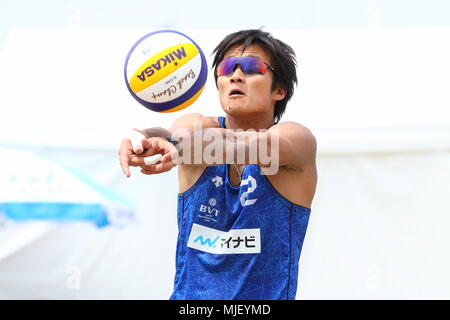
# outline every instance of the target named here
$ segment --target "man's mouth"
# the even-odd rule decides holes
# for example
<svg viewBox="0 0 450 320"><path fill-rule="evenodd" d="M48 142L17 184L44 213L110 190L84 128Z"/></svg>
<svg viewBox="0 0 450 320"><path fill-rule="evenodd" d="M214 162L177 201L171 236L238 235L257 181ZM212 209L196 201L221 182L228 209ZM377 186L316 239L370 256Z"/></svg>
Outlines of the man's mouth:
<svg viewBox="0 0 450 320"><path fill-rule="evenodd" d="M229 94L230 98L232 96L243 96L246 94L242 93L244 92L238 89L233 89Z"/></svg>

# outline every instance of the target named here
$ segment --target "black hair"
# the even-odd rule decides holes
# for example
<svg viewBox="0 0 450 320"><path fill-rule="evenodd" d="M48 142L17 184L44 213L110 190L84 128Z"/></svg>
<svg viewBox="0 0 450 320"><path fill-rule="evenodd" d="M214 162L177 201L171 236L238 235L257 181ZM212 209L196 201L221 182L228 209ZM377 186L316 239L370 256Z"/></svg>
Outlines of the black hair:
<svg viewBox="0 0 450 320"><path fill-rule="evenodd" d="M213 51L215 54L212 67L214 70L214 76L217 85L217 67L223 59L226 52L233 47L238 46L243 46L243 51L252 45L258 45L269 54L271 61L271 65L274 69L274 76L272 84L272 92L278 88L282 88L286 90L286 95L284 99L276 102L274 110L274 122L278 123L286 108L287 103L293 95L294 87L297 83L296 66L296 59L294 50L288 45L280 40L274 38L271 34L260 29L252 29L248 30L244 30L233 33L225 37Z"/></svg>

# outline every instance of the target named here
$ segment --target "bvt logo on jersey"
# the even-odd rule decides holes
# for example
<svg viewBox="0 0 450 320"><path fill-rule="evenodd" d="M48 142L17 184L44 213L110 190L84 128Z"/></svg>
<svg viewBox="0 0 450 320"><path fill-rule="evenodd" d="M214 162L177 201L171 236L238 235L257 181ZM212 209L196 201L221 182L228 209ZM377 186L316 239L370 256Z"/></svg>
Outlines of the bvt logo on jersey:
<svg viewBox="0 0 450 320"><path fill-rule="evenodd" d="M196 224L193 224L187 246L191 248L210 253L219 254L240 254L259 253L261 252L260 229L233 229L227 232L222 231Z"/></svg>
<svg viewBox="0 0 450 320"><path fill-rule="evenodd" d="M207 222L211 222L212 221L216 222L217 221L216 217L218 217L220 210L213 208L216 204L217 202L214 198L210 198L208 202L209 205L200 205L199 210L202 213L197 216L203 219Z"/></svg>

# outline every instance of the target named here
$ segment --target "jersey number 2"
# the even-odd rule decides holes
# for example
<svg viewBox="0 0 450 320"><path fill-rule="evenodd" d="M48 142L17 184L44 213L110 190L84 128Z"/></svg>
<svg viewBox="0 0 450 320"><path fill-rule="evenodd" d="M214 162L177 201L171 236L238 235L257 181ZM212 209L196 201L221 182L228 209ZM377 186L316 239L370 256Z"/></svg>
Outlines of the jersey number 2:
<svg viewBox="0 0 450 320"><path fill-rule="evenodd" d="M240 200L242 206L246 206L254 204L257 200L258 199L247 199L248 195L253 192L254 192L257 187L257 185L256 181L252 176L248 176L248 178L244 180L243 179L240 186L250 184L250 186L247 190L246 192L242 193Z"/></svg>

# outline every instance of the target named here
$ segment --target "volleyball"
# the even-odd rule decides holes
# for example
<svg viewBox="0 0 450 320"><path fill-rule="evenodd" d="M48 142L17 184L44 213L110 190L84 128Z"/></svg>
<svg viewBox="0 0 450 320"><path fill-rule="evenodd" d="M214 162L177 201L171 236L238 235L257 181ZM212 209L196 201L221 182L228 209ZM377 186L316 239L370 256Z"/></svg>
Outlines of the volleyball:
<svg viewBox="0 0 450 320"><path fill-rule="evenodd" d="M145 107L155 112L173 112L181 110L189 106L199 97L203 90L207 79L207 62L201 49L193 40L183 33L172 30L160 30L145 35L132 46L126 58L124 72L127 87L132 96Z"/></svg>

